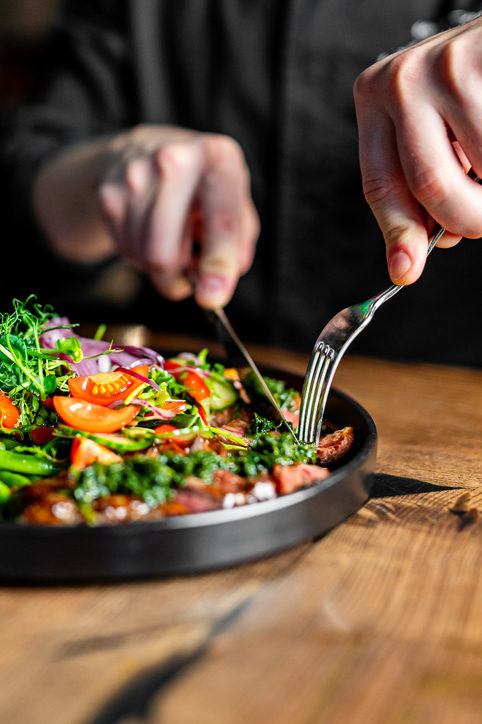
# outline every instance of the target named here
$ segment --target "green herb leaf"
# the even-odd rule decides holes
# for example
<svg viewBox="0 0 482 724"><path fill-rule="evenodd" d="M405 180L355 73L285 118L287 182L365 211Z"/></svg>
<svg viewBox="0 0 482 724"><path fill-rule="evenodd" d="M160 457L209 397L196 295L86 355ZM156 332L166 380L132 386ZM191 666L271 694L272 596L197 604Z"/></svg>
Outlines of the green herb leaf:
<svg viewBox="0 0 482 724"><path fill-rule="evenodd" d="M83 355L79 339L75 337L67 337L65 338L61 338L57 340L55 346L59 353L64 354L70 356L74 363L78 363L83 359Z"/></svg>

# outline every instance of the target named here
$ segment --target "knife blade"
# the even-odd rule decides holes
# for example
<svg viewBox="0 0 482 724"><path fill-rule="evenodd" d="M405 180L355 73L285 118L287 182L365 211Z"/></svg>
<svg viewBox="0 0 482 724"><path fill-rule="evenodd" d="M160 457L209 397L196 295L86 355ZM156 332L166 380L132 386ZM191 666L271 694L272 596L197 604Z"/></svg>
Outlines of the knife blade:
<svg viewBox="0 0 482 724"><path fill-rule="evenodd" d="M280 408L251 356L241 341L228 320L222 308L211 310L206 310L206 316L214 325L218 339L224 347L231 364L236 367L242 366L247 363L259 382L266 396L278 414L280 418L296 442L299 442L291 426L285 418Z"/></svg>

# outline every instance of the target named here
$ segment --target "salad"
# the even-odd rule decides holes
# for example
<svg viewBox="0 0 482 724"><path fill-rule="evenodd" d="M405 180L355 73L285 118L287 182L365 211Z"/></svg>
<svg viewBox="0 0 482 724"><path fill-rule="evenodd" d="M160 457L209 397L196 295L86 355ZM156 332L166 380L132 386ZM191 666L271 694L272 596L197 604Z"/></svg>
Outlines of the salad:
<svg viewBox="0 0 482 724"><path fill-rule="evenodd" d="M257 503L307 487L330 475L330 469L346 456L355 441L352 427L325 433L318 445L296 443L277 418L254 375L247 369L236 369L208 361L207 349L195 354L183 352L167 360L150 348L115 345L103 339L106 327L100 327L93 339L81 337L67 318L57 316L51 307L39 305L33 295L24 302L13 300L11 312L0 315L0 519L25 524L60 525L97 525L156 519ZM264 378L286 418L296 429L301 395L282 380Z"/></svg>

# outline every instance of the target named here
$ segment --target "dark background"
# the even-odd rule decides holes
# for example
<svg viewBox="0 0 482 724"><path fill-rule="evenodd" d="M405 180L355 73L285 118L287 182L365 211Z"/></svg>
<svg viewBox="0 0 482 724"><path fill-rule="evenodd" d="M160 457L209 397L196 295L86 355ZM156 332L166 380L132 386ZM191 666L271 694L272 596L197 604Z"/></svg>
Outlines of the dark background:
<svg viewBox="0 0 482 724"><path fill-rule="evenodd" d="M38 65L60 0L0 0L0 120L13 111L28 95L36 79ZM64 293L58 298L54 291L49 299L40 299L53 303L59 314L67 314L73 321L119 323L138 323L143 321L139 316L139 309L143 307L143 299L150 307L156 295L149 282L124 262L120 261L108 269L97 282L87 284L71 297ZM1 311L9 305L13 296L18 296L14 281L4 280L3 288L0 292ZM183 324L182 317L193 312L192 302L181 304L178 310L179 320L171 326L181 331ZM212 335L211 327L205 322L203 316L199 314L200 334ZM33 280L30 291L37 292Z"/></svg>
<svg viewBox="0 0 482 724"><path fill-rule="evenodd" d="M25 96L31 86L35 76L36 61L43 43L47 35L59 0L2 0L0 4L0 113L4 113L15 107Z"/></svg>

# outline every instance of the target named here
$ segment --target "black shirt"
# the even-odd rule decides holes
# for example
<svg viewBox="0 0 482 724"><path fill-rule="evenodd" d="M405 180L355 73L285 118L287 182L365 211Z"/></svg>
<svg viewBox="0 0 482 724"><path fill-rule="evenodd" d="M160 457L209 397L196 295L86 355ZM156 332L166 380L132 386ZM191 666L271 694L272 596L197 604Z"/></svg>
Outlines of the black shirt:
<svg viewBox="0 0 482 724"><path fill-rule="evenodd" d="M410 43L417 20L444 23L452 4L435 0L148 0L67 0L60 10L34 94L6 125L1 156L2 168L3 226L8 229L11 263L18 272L3 289L3 297L37 291L42 298L58 300L58 311L109 322L114 309L89 308L86 283L102 274L104 268L68 264L54 257L41 237L29 211L31 182L38 168L65 145L118 132L139 123L165 123L231 135L241 144L251 171L253 196L263 224L253 269L241 280L227 311L236 329L245 338L309 351L323 326L339 309L372 296L389 284L382 236L362 195L352 88L357 75L381 55ZM482 246L472 240L448 251L434 250L421 280L388 303L352 347L354 352L391 357L482 365L482 342L470 316L462 312L480 304L478 268L482 260ZM136 303L121 312L124 321L141 322L162 330L202 331L202 316L192 302L174 304L157 298L147 281ZM458 324L458 345L446 344L448 327ZM43 262L48 273L38 280L38 265ZM18 264L18 248L24 249L22 265Z"/></svg>

